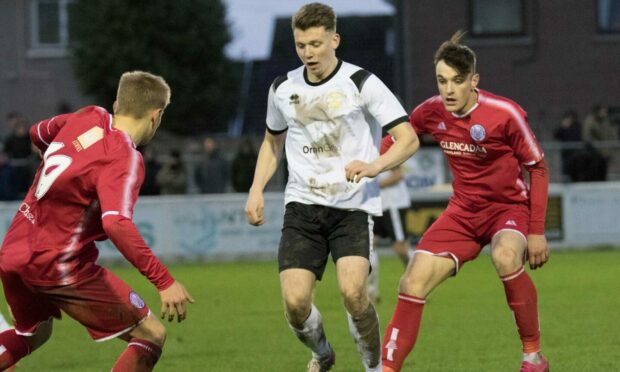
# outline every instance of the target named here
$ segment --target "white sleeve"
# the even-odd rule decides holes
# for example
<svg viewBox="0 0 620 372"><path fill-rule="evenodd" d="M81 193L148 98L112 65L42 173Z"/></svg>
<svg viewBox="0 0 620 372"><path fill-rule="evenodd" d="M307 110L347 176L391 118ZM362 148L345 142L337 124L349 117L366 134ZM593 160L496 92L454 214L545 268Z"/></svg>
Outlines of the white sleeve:
<svg viewBox="0 0 620 372"><path fill-rule="evenodd" d="M367 79L364 84L361 91L361 95L368 111L383 127L388 127L387 129L402 122L408 122L408 117L406 112L398 100L395 96L380 79L372 73Z"/></svg>
<svg viewBox="0 0 620 372"><path fill-rule="evenodd" d="M272 84L269 89L266 120L267 128L270 132L275 133L283 132L288 129L287 124L285 118L279 108L276 101L276 95L274 87L274 84Z"/></svg>

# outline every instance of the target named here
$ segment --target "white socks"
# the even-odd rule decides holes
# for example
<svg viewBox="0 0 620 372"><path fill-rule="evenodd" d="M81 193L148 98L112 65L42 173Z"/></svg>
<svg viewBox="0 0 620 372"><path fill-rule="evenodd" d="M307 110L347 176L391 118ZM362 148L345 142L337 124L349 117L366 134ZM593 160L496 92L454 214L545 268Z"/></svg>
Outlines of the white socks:
<svg viewBox="0 0 620 372"><path fill-rule="evenodd" d="M323 327L320 313L313 303L312 306L311 311L308 317L304 322L302 330L292 326L289 321L289 326L293 331L299 340L312 350L314 356L319 358L330 354L330 349L327 342Z"/></svg>
<svg viewBox="0 0 620 372"><path fill-rule="evenodd" d="M354 318L347 312L350 333L353 337L360 355L366 372L381 372L382 368L381 363L381 340L378 317L374 307L371 303L368 307L358 318Z"/></svg>

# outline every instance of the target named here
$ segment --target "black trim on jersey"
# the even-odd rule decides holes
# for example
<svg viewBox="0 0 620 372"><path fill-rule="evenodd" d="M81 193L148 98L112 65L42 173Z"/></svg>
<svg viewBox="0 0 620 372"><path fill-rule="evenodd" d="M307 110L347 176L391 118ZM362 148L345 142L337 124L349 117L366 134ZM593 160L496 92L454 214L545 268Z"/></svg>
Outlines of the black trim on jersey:
<svg viewBox="0 0 620 372"><path fill-rule="evenodd" d="M278 135L283 133L287 131L288 129L288 127L282 130L274 130L268 127L267 126L267 130L270 134L274 135Z"/></svg>
<svg viewBox="0 0 620 372"><path fill-rule="evenodd" d="M394 120L388 124L384 126L383 126L382 130L384 135L388 133L389 130L393 128L399 124L403 122L409 122L409 118L407 116L403 116Z"/></svg>
<svg viewBox="0 0 620 372"><path fill-rule="evenodd" d="M308 68L304 67L303 76L306 83L311 86L319 86L329 81L332 77L336 75L336 74L339 70L342 64L342 60L338 59L338 63L336 67L332 73L328 76L322 80L318 82L311 82L308 80L307 73L307 69Z"/></svg>
<svg viewBox="0 0 620 372"><path fill-rule="evenodd" d="M286 75L282 75L275 78L272 84L273 88L274 93L280 85L288 79L288 76Z"/></svg>
<svg viewBox="0 0 620 372"><path fill-rule="evenodd" d="M360 93L366 81L372 74L372 73L363 69L360 69L350 76L350 77L357 87Z"/></svg>

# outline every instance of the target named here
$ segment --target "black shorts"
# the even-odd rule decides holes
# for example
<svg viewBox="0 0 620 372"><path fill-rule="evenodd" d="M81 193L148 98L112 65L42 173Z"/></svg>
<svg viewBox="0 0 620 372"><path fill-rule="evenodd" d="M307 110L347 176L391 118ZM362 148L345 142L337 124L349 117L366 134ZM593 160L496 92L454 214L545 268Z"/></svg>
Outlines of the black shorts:
<svg viewBox="0 0 620 372"><path fill-rule="evenodd" d="M374 221L374 226L373 230L375 235L384 238L389 238L393 241L403 241L407 239L408 235L406 231L406 214L408 210L407 208L398 209L394 208L391 208L383 211L383 215L379 217L373 217Z"/></svg>
<svg viewBox="0 0 620 372"><path fill-rule="evenodd" d="M307 269L316 275L317 280L321 280L330 252L334 262L344 256L361 256L368 259L371 248L371 241L370 237L373 221L365 211L356 211L338 209L319 205L308 205L291 201L286 207L278 255L279 271L294 268Z"/></svg>

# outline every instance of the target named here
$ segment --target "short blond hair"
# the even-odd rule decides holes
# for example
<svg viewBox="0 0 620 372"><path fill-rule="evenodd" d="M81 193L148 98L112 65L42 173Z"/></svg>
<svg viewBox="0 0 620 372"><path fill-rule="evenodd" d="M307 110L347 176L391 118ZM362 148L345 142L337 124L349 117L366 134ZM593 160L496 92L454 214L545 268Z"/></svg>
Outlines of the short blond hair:
<svg viewBox="0 0 620 372"><path fill-rule="evenodd" d="M337 23L337 18L334 11L330 6L320 3L310 3L301 7L292 17L292 26L293 30L298 29L304 31L310 28L323 26L325 30L335 32Z"/></svg>
<svg viewBox="0 0 620 372"><path fill-rule="evenodd" d="M138 119L147 115L150 110L159 109L164 109L170 102L171 91L169 86L162 77L143 71L133 71L123 73L119 81L116 100L117 105L115 114L130 116Z"/></svg>

